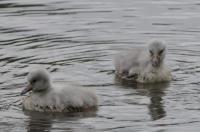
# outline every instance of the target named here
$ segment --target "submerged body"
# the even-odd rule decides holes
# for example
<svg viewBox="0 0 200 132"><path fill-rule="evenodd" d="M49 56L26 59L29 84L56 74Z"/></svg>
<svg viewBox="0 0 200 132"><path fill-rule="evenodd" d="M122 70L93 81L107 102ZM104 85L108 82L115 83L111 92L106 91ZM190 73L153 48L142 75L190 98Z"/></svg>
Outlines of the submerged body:
<svg viewBox="0 0 200 132"><path fill-rule="evenodd" d="M172 78L169 68L164 64L165 52L166 52L165 45L160 41L151 41L148 47L149 48L136 48L125 53L126 52L119 54L115 57L115 67L116 73L119 77L123 79L132 80L136 82L145 83L149 83L166 81L170 81Z"/></svg>
<svg viewBox="0 0 200 132"><path fill-rule="evenodd" d="M90 89L83 88L79 87L70 86L66 87L60 86L54 86L50 84L47 88L43 89L39 89L39 87L36 87L36 83L38 83L37 81L33 82L30 82L35 80L33 79L28 79L29 81L29 85L34 85L31 87L33 87L31 92L28 96L24 98L23 104L23 108L27 110L43 112L76 112L94 110L97 108L97 98L94 92ZM41 78L37 73L33 75L31 73L28 75L33 77L29 77L31 78L37 78L38 80ZM24 93L22 90L22 94L26 93L27 91L31 91L26 89ZM28 86L29 90L30 89L29 87L31 86ZM33 89L35 88L36 90Z"/></svg>

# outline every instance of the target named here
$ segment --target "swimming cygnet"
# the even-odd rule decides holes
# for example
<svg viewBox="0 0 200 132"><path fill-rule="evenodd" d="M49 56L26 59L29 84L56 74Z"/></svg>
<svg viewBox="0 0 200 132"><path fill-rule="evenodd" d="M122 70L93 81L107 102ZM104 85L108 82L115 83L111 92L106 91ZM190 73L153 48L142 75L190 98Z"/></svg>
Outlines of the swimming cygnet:
<svg viewBox="0 0 200 132"><path fill-rule="evenodd" d="M28 74L28 84L26 88L21 92L21 96L22 95L30 91L31 91L30 95L24 98L23 103L23 108L27 110L43 112L76 112L94 110L97 108L97 98L94 92L90 89L82 88L78 87L62 86L53 86L50 79L49 74L46 69L38 69L33 71Z"/></svg>
<svg viewBox="0 0 200 132"><path fill-rule="evenodd" d="M132 80L136 82L145 83L162 82L166 81L170 81L172 78L172 76L169 69L168 68L164 63L164 59L166 54L166 48L165 43L159 40L153 40L151 41L150 41L147 48L138 47L125 53L123 53L116 55L115 60L115 67L116 73L119 77L123 79Z"/></svg>

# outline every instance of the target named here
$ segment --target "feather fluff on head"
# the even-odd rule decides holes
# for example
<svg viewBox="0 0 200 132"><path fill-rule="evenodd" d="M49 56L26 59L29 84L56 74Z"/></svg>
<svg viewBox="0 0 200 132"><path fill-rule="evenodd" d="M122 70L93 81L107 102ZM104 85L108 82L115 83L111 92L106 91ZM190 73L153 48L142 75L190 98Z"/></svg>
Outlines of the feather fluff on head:
<svg viewBox="0 0 200 132"><path fill-rule="evenodd" d="M39 69L35 70L32 70L28 75L27 79L29 82L34 81L32 80L37 78L38 79L45 79L46 81L50 81L49 73L48 73L46 69Z"/></svg>

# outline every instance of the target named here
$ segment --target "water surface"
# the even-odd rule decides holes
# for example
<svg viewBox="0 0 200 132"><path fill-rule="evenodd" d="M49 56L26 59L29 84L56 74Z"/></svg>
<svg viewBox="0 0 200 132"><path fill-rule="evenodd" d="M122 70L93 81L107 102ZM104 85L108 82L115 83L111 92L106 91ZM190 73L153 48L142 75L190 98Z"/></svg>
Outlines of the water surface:
<svg viewBox="0 0 200 132"><path fill-rule="evenodd" d="M180 1L168 0L59 0L0 0L0 71L1 75L0 84L0 131L19 132L30 131L28 132L44 131L59 132L63 131L75 132L79 131L92 132L96 131L123 132L135 131L144 132L169 132L173 131L192 132L200 130L200 92L199 88L200 80L200 51L199 53L200 45L200 2L197 0L184 0ZM98 111L86 113L67 114L55 114L31 112L22 111L20 105L22 97L18 95L25 85L27 72L30 67L39 65L47 68L51 73L52 79L56 82L73 83L96 90L99 100L99 107ZM147 41L153 38L158 38L167 41L168 51L166 60L172 71L175 80L170 83L151 85L144 85L132 84L118 80L113 73L114 69L112 59L115 54L122 50L133 48L137 46L144 46Z"/></svg>

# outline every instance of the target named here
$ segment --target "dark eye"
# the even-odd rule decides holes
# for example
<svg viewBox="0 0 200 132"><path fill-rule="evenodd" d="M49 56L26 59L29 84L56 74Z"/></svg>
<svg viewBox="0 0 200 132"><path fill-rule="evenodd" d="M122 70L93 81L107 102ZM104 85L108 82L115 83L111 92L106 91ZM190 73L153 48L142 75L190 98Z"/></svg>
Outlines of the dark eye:
<svg viewBox="0 0 200 132"><path fill-rule="evenodd" d="M161 55L163 53L164 49L160 51L159 50L159 55Z"/></svg>
<svg viewBox="0 0 200 132"><path fill-rule="evenodd" d="M33 78L32 83L34 83L38 80L34 79Z"/></svg>

